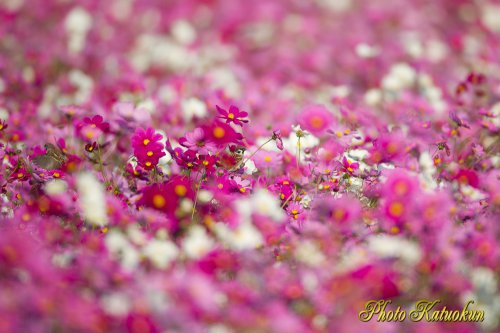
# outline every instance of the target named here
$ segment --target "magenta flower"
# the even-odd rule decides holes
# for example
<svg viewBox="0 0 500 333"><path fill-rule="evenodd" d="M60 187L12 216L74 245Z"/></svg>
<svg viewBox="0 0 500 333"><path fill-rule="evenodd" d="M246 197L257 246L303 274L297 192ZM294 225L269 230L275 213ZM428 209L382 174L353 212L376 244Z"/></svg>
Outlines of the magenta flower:
<svg viewBox="0 0 500 333"><path fill-rule="evenodd" d="M137 158L140 165L147 170L151 170L157 165L160 158L166 155L164 151L164 145L159 141L162 139L162 135L155 132L153 128L148 128L145 130L141 128L138 128L132 137L132 146L134 150L134 154Z"/></svg>
<svg viewBox="0 0 500 333"><path fill-rule="evenodd" d="M220 114L219 118L226 120L226 124L233 123L237 125L242 126L243 126L243 123L248 123L249 119L242 119L248 116L248 112L241 111L235 106L231 105L229 109L229 111L227 111L216 105L217 110Z"/></svg>
<svg viewBox="0 0 500 333"><path fill-rule="evenodd" d="M228 124L216 121L211 124L203 127L204 132L207 137L209 141L214 142L218 148L222 148L230 144L241 144L243 139L242 134L237 132Z"/></svg>
<svg viewBox="0 0 500 333"><path fill-rule="evenodd" d="M344 156L342 160L341 167L341 171L342 171L352 176L353 174L354 176L355 171L359 169L359 163L355 162L351 162Z"/></svg>
<svg viewBox="0 0 500 333"><path fill-rule="evenodd" d="M97 115L91 118L86 116L81 122L77 123L75 127L77 135L84 140L89 141L96 141L103 133L108 133L110 128L110 124L104 121L103 116Z"/></svg>

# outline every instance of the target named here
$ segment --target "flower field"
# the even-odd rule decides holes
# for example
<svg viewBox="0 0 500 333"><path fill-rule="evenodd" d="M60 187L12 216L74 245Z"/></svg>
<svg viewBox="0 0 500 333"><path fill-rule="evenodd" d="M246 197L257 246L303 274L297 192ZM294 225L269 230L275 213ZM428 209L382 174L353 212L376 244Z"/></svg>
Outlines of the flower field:
<svg viewBox="0 0 500 333"><path fill-rule="evenodd" d="M500 333L500 2L493 0L249 0L2 0L0 4L0 333L90 333L118 332L141 333L289 333L411 332ZM419 320L394 320L362 315L371 300L391 300L385 311L400 309L411 314L418 300L440 301L432 310L483 310L483 320L442 319L426 314Z"/></svg>

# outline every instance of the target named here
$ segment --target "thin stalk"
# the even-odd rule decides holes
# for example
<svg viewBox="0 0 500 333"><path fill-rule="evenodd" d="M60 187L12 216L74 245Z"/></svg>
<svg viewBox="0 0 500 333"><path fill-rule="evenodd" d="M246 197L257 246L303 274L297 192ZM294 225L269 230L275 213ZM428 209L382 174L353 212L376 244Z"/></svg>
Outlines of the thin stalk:
<svg viewBox="0 0 500 333"><path fill-rule="evenodd" d="M265 145L273 140L273 138L271 138L258 147L256 151L254 151L247 159L246 158L242 164L243 165L255 155L258 151L262 149Z"/></svg>

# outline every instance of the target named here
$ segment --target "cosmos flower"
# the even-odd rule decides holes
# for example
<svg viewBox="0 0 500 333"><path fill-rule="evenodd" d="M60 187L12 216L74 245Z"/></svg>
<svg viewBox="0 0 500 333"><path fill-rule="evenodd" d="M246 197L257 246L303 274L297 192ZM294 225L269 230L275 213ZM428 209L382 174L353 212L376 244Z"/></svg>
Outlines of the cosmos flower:
<svg viewBox="0 0 500 333"><path fill-rule="evenodd" d="M162 135L155 132L153 128L148 128L145 130L141 128L138 128L132 137L132 146L134 150L134 154L137 158L138 162L141 166L147 170L151 170L157 165L160 158L166 155L164 151L164 145L160 142L162 139Z"/></svg>
<svg viewBox="0 0 500 333"><path fill-rule="evenodd" d="M298 121L301 126L306 130L315 135L320 135L324 133L329 127L333 125L334 119L333 114L329 111L322 105L312 105L305 108L300 114Z"/></svg>
<svg viewBox="0 0 500 333"><path fill-rule="evenodd" d="M228 111L218 106L216 106L216 108L219 113L219 118L225 120L227 125L228 124L233 123L242 127L244 123L248 123L248 119L243 119L248 116L248 112L241 111L235 106L231 105Z"/></svg>
<svg viewBox="0 0 500 333"><path fill-rule="evenodd" d="M179 139L179 143L190 150L198 153L202 155L207 155L210 153L214 153L217 149L214 143L206 137L205 132L202 128L197 128L192 132L188 133L183 137Z"/></svg>

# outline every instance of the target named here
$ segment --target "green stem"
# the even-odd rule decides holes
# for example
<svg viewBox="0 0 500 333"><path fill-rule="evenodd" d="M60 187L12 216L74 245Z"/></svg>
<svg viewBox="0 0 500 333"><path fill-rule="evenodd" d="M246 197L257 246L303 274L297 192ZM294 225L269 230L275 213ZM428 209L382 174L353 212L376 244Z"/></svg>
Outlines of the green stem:
<svg viewBox="0 0 500 333"><path fill-rule="evenodd" d="M192 212L191 217L191 221L193 222L197 204L198 200L198 196L201 186L202 183L204 179L203 176L202 176L200 180L197 184L197 188L195 196L195 200L194 200Z"/></svg>
<svg viewBox="0 0 500 333"><path fill-rule="evenodd" d="M103 163L102 159L101 154L100 144L97 144L98 156L98 162L101 169L101 173L103 177L106 187L108 183L108 182L106 174Z"/></svg>
<svg viewBox="0 0 500 333"><path fill-rule="evenodd" d="M258 147L256 151L254 151L247 159L246 158L242 164L243 165L255 155L258 151L262 149L265 145L273 140L273 138L271 138Z"/></svg>

